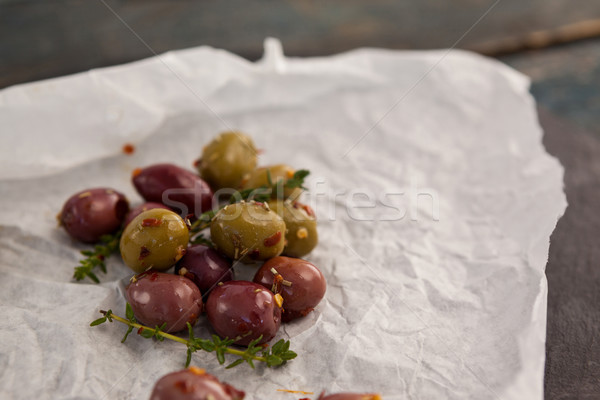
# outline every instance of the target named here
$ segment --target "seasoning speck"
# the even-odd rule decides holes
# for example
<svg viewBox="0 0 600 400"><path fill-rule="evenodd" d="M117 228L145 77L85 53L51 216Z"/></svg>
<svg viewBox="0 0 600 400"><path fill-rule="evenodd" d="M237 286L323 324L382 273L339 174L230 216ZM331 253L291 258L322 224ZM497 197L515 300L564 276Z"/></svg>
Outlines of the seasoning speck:
<svg viewBox="0 0 600 400"><path fill-rule="evenodd" d="M123 145L122 150L124 154L130 155L134 153L135 151L135 147L134 145L130 143L127 143Z"/></svg>

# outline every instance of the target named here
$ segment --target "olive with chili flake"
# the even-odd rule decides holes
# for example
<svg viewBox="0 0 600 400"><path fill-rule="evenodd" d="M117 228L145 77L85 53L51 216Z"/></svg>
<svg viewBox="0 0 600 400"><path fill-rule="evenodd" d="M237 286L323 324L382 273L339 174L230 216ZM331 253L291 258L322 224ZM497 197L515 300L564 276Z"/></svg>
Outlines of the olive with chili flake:
<svg viewBox="0 0 600 400"><path fill-rule="evenodd" d="M211 223L210 228L211 238L219 252L232 259L248 263L265 260L279 255L283 250L285 242L285 235L286 227L283 219L271 210L266 203L241 201L243 202L228 205L217 213Z"/></svg>
<svg viewBox="0 0 600 400"><path fill-rule="evenodd" d="M271 209L277 214L282 217L286 225L286 244L282 254L293 257L302 257L309 253L316 247L318 240L317 224L315 214L310 206L297 202L277 200L273 200L268 202Z"/></svg>
<svg viewBox="0 0 600 400"><path fill-rule="evenodd" d="M141 213L128 224L123 233L120 243L121 255L125 264L138 273L151 268L160 271L168 269L181 259L185 253L189 239L189 230L183 219L175 213L169 210L155 208Z"/></svg>
<svg viewBox="0 0 600 400"><path fill-rule="evenodd" d="M257 151L251 138L239 132L225 132L220 134L203 149L202 156L197 165L200 174L210 185L215 190L222 188L237 188L245 175L253 171L257 163Z"/></svg>
<svg viewBox="0 0 600 400"><path fill-rule="evenodd" d="M166 325L164 332L176 332L185 329L188 323L194 325L202 311L202 296L200 291L192 281L184 277L163 273L149 271L133 277L124 291L128 302L131 306L137 320L145 325L152 327Z"/></svg>
<svg viewBox="0 0 600 400"><path fill-rule="evenodd" d="M70 197L64 205L61 212L57 217L60 223L65 229L70 236L82 242L89 243L93 243L98 242L103 235L110 234L118 230L122 223L129 209L129 205L127 200L124 195L110 188L95 188L82 191Z"/></svg>
<svg viewBox="0 0 600 400"><path fill-rule="evenodd" d="M219 285L210 293L206 303L206 311L209 322L218 335L224 338L226 337L231 339L238 338L234 343L242 345L247 345L252 341L262 336L260 343L265 343L269 341L276 335L281 323L281 305L282 301L280 295L274 295L271 291L256 283L245 281L230 281Z"/></svg>
<svg viewBox="0 0 600 400"><path fill-rule="evenodd" d="M324 277L320 270L314 265L307 261L300 259L280 256L271 259L265 262L255 275L253 281L281 295L283 299L283 309L282 320L285 322L301 317L305 316L312 311L317 306L324 296L326 291L326 282Z"/></svg>
<svg viewBox="0 0 600 400"><path fill-rule="evenodd" d="M158 208L165 209L169 210L169 208L161 203L153 202L147 202L142 204L131 209L127 214L123 225L126 227L133 219L143 212L152 209Z"/></svg>

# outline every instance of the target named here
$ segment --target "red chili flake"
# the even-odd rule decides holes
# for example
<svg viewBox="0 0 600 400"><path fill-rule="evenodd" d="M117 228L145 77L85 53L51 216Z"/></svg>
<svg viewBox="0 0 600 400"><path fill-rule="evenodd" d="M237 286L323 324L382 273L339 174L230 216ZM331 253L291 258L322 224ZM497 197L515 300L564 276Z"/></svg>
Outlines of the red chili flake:
<svg viewBox="0 0 600 400"><path fill-rule="evenodd" d="M193 164L194 167L198 167L202 161L202 159L198 159L194 161Z"/></svg>
<svg viewBox="0 0 600 400"><path fill-rule="evenodd" d="M255 259L255 260L259 258L260 257L260 253L258 249L254 249L248 254L250 258Z"/></svg>
<svg viewBox="0 0 600 400"><path fill-rule="evenodd" d="M185 394L190 393L193 391L193 385L190 385L188 381L184 381L182 380L174 383L174 387L178 389L180 391Z"/></svg>
<svg viewBox="0 0 600 400"><path fill-rule="evenodd" d="M143 327L140 327L137 332L137 333L141 335L143 333L144 329Z"/></svg>
<svg viewBox="0 0 600 400"><path fill-rule="evenodd" d="M141 168L137 168L135 169L134 169L132 173L132 177L135 177L139 175L142 171L142 169Z"/></svg>
<svg viewBox="0 0 600 400"><path fill-rule="evenodd" d="M157 280L159 276L157 272L152 272L150 275L149 279L152 281L153 281Z"/></svg>
<svg viewBox="0 0 600 400"><path fill-rule="evenodd" d="M101 254L100 254L96 256L98 257L97 258L102 261L103 261L105 260L105 256Z"/></svg>
<svg viewBox="0 0 600 400"><path fill-rule="evenodd" d="M157 227L161 225L162 224L162 220L155 218L147 218L142 221L142 226L145 227Z"/></svg>
<svg viewBox="0 0 600 400"><path fill-rule="evenodd" d="M143 245L140 249L140 252L138 260L142 260L148 256L149 254L150 256L150 250L144 246Z"/></svg>
<svg viewBox="0 0 600 400"><path fill-rule="evenodd" d="M303 208L308 215L312 217L315 217L315 214L313 209L308 205L303 205Z"/></svg>
<svg viewBox="0 0 600 400"><path fill-rule="evenodd" d="M275 245L281 240L281 235L282 237L281 231L277 231L275 234L265 239L264 240L263 242L265 247L271 247Z"/></svg>
<svg viewBox="0 0 600 400"><path fill-rule="evenodd" d="M122 149L123 153L130 155L134 153L135 151L135 147L134 145L130 143L127 143L123 145Z"/></svg>
<svg viewBox="0 0 600 400"><path fill-rule="evenodd" d="M278 274L274 276L273 282L271 290L274 293L280 293L281 291L281 283L283 282L284 278L279 274Z"/></svg>

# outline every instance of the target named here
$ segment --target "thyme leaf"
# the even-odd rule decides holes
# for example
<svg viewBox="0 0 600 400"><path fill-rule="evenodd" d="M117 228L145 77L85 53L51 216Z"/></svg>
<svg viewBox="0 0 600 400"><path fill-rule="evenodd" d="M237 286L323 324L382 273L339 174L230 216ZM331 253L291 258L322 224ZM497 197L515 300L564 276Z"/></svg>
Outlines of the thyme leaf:
<svg viewBox="0 0 600 400"><path fill-rule="evenodd" d="M133 316L131 306L127 303L126 310L127 319L114 314L111 310L99 312L104 316L92 322L89 326L96 326L108 322L116 321L128 326L128 330L122 342L126 340L130 332L136 329L139 335L147 339L155 338L160 341L167 339L175 341L186 345L187 349L185 367L190 365L193 353L200 351L215 353L217 360L221 365L225 364L227 357L237 357L225 367L232 368L244 363L248 364L251 368L255 368L255 362L262 362L268 367L277 367L295 358L297 354L289 349L291 342L281 339L271 347L259 344L263 336L254 339L244 350L232 347L235 342L242 337L237 337L233 339L224 338L214 335L209 339L195 338L192 326L188 323L188 335L187 339L164 332L166 323L161 326L149 327L138 323Z"/></svg>
<svg viewBox="0 0 600 400"><path fill-rule="evenodd" d="M105 274L107 271L105 261L109 256L118 251L120 239L123 231L119 229L116 233L108 235L103 235L100 239L100 243L96 244L93 250L84 250L80 253L86 257L79 261L80 265L74 268L73 278L80 281L87 277L96 283L100 283L100 281L95 273L93 272L94 268L99 267Z"/></svg>

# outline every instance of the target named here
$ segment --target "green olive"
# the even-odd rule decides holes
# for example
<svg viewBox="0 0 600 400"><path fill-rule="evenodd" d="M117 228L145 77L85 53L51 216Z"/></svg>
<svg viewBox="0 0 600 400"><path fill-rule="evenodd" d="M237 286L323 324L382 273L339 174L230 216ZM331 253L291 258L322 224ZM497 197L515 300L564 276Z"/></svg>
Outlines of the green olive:
<svg viewBox="0 0 600 400"><path fill-rule="evenodd" d="M208 182L213 190L217 190L221 188L238 188L244 176L255 169L257 162L257 151L251 138L239 132L224 132L219 135L203 149L202 157L198 164L198 170L201 177Z"/></svg>
<svg viewBox="0 0 600 400"><path fill-rule="evenodd" d="M166 270L175 264L185 253L189 239L189 231L187 225L181 217L172 211L158 208L142 212L129 223L123 232L120 243L120 251L125 264L137 273L142 272L150 268L160 271Z"/></svg>
<svg viewBox="0 0 600 400"><path fill-rule="evenodd" d="M279 164L271 166L258 168L245 176L241 184L241 189L258 188L262 186L270 187L267 170L269 172L272 184L274 185L281 181L283 185L279 184L272 194L271 198L282 198L281 192L283 192L283 198L295 200L299 197L302 192L302 188L286 188L285 183L294 176L295 170L290 166L283 164Z"/></svg>
<svg viewBox="0 0 600 400"><path fill-rule="evenodd" d="M310 206L297 202L273 200L268 202L270 208L278 215L282 217L286 225L286 244L282 254L292 257L302 257L312 251L316 246L318 242L317 224L314 212Z"/></svg>
<svg viewBox="0 0 600 400"><path fill-rule="evenodd" d="M242 202L229 205L219 211L211 223L210 228L211 238L218 250L229 258L247 263L264 260L280 255L284 248L286 227L283 219L270 209L266 203L250 202Z"/></svg>

